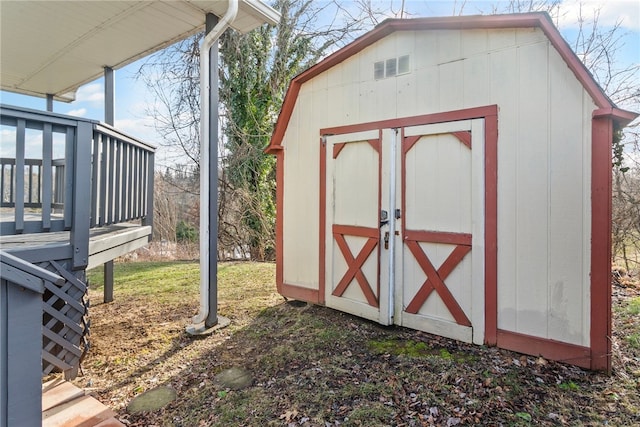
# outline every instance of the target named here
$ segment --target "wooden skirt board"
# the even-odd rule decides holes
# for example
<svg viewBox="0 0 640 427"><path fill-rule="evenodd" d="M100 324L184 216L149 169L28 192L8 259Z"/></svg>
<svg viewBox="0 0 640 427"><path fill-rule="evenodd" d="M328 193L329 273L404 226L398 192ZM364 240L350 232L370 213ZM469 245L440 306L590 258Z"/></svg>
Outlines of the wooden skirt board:
<svg viewBox="0 0 640 427"><path fill-rule="evenodd" d="M327 306L385 324L397 324L464 341L482 344L484 340L484 119L477 119L391 129L382 129L329 136L325 137L325 167L326 209L325 300ZM395 230L390 229L391 214L395 222Z"/></svg>

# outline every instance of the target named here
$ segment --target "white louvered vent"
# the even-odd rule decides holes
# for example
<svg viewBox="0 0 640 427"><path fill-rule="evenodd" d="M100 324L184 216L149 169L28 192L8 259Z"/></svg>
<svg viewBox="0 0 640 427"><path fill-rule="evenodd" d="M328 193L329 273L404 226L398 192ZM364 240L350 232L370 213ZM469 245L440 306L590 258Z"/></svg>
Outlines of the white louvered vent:
<svg viewBox="0 0 640 427"><path fill-rule="evenodd" d="M404 55L403 56L375 62L374 65L374 76L375 80L378 80L408 73L410 72L410 55Z"/></svg>

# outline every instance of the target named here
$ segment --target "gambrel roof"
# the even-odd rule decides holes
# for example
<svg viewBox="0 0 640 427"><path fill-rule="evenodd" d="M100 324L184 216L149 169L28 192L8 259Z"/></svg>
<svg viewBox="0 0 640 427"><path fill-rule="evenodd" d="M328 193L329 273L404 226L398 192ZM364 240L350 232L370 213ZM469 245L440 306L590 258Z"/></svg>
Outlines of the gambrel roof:
<svg viewBox="0 0 640 427"><path fill-rule="evenodd" d="M281 144L297 99L301 85L389 35L401 31L501 29L510 28L540 28L572 72L592 98L598 109L593 113L594 117L603 116L611 116L615 121L624 126L636 118L638 114L618 108L609 98L595 80L593 76L563 38L547 13L541 12L519 14L437 17L409 19L389 19L384 21L373 30L357 39L352 43L337 51L319 63L303 72L293 79L285 96L282 108L269 145L265 151L269 153L275 153L282 148Z"/></svg>

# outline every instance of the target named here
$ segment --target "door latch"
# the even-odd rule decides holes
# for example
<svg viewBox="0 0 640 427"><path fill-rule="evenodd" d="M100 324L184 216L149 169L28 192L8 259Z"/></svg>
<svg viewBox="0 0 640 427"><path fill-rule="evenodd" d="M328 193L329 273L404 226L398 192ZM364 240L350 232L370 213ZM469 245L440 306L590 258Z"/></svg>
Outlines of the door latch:
<svg viewBox="0 0 640 427"><path fill-rule="evenodd" d="M385 250L388 250L389 246L389 241L390 233L387 231L384 236L384 246Z"/></svg>
<svg viewBox="0 0 640 427"><path fill-rule="evenodd" d="M388 217L388 212L385 210L381 210L380 215L380 227L384 226L385 225L389 222Z"/></svg>

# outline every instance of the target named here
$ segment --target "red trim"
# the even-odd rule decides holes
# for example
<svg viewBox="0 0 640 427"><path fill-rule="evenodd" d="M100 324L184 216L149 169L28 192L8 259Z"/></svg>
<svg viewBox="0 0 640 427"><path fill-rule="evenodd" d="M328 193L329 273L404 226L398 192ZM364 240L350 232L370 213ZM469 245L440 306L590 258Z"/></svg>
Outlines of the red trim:
<svg viewBox="0 0 640 427"><path fill-rule="evenodd" d="M318 290L303 287L295 285L287 284L283 283L280 287L279 292L284 297L313 303L317 303L319 299L319 294Z"/></svg>
<svg viewBox="0 0 640 427"><path fill-rule="evenodd" d="M463 144L468 148L471 149L471 144L472 140L471 133L470 131L457 131L450 133L454 136Z"/></svg>
<svg viewBox="0 0 640 427"><path fill-rule="evenodd" d="M618 124L623 127L627 125L638 117L637 113L627 111L616 108L601 108L596 110L592 114L592 118L611 118Z"/></svg>
<svg viewBox="0 0 640 427"><path fill-rule="evenodd" d="M485 142L485 224L484 228L485 238L485 344L490 345L496 345L497 317L498 308L497 293L498 249L497 245L498 219L498 196L497 192L498 176L498 120L496 107L493 114L485 116L484 124L485 132L484 138Z"/></svg>
<svg viewBox="0 0 640 427"><path fill-rule="evenodd" d="M448 122L478 118L483 118L488 115L497 114L497 105L470 108L445 112L441 112L422 115L399 118L349 125L324 128L320 130L320 135L333 135L350 133L381 129L406 127L411 126L431 124Z"/></svg>
<svg viewBox="0 0 640 427"><path fill-rule="evenodd" d="M332 224L332 230L334 234L336 233L344 235L348 235L364 237L371 238L379 238L379 230L376 228L358 226L346 225Z"/></svg>
<svg viewBox="0 0 640 427"><path fill-rule="evenodd" d="M489 345L496 345L497 323L497 149L498 129L497 116L498 110L497 105L490 105L481 107L374 122L332 128L320 129L321 135L343 134L366 130L389 128L401 128L403 144L403 153L407 152L405 140L413 137L404 137L404 126L423 125L481 118L485 120L485 255L485 343ZM324 303L326 251L326 144L321 139L320 150L320 283L320 297ZM403 195L406 188L406 177L402 172L401 181ZM405 170L406 163L404 154L401 158L402 165L400 170ZM451 233L445 238L458 239L462 236ZM406 212L406 199L402 197L402 212ZM407 231L403 220L402 225L403 236Z"/></svg>
<svg viewBox="0 0 640 427"><path fill-rule="evenodd" d="M611 118L593 118L592 123L592 144L591 211L592 215L591 234L591 310L590 335L592 355L591 369L611 371L611 272L611 248L612 156L613 124Z"/></svg>
<svg viewBox="0 0 640 427"><path fill-rule="evenodd" d="M283 294L283 239L284 234L283 229L283 217L282 213L284 212L283 200L284 196L284 150L279 150L276 155L276 237L276 286L278 293Z"/></svg>
<svg viewBox="0 0 640 427"><path fill-rule="evenodd" d="M345 259L348 269L332 293L332 295L340 297L344 293L355 277L369 305L379 307L379 300L376 295L380 295L380 247L379 242L380 238L379 229L375 228L349 225L332 224L332 231L333 237ZM321 138L320 178L321 182L320 205L320 237L322 244L320 252L321 256L320 264L322 273L320 278L324 296L325 286L326 248L324 244L326 228L326 143L325 139ZM377 253L376 292L374 292L361 270L361 268L377 246ZM378 154L378 221L380 221L380 214L382 187L381 188L382 166L381 145L382 131L380 130L378 139L365 140ZM367 237L368 240L355 258L345 240L344 235ZM333 147L333 157L335 160L347 143L335 143Z"/></svg>
<svg viewBox="0 0 640 427"><path fill-rule="evenodd" d="M422 242L443 243L450 244L471 246L472 242L472 235L467 233L445 232L439 231L417 230L408 230L406 228L403 234L407 240L413 240Z"/></svg>
<svg viewBox="0 0 640 427"><path fill-rule="evenodd" d="M448 232L424 230L407 230L403 220L403 234L405 243L428 278L422 285L407 306L405 312L416 315L434 290L437 292L456 322L464 326L471 326L471 322L445 284L445 279L471 250L472 235L467 233ZM457 245L437 271L420 246L418 242L429 242L453 244ZM406 155L417 142L421 139L423 135L416 135L402 139L402 206L406 216ZM471 133L467 131L450 133L464 145L471 149Z"/></svg>
<svg viewBox="0 0 640 427"><path fill-rule="evenodd" d="M367 140L367 141L375 151L379 154L380 154L380 145L381 137L377 139L373 139Z"/></svg>
<svg viewBox="0 0 640 427"><path fill-rule="evenodd" d="M416 240L405 240L405 243L412 253L414 257L427 276L426 280L408 305L405 310L408 313L416 314L424 304L433 290L437 292L457 323L464 326L472 326L471 322L447 287L444 281L448 276L462 260L471 250L471 246L464 246L460 245L455 248L437 271Z"/></svg>
<svg viewBox="0 0 640 427"><path fill-rule="evenodd" d="M346 145L346 143L338 143L333 145L333 151L332 155L333 159L336 159L342 150Z"/></svg>
<svg viewBox="0 0 640 427"><path fill-rule="evenodd" d="M379 307L378 300L369 283L361 269L373 251L378 245L378 236L369 238L356 257L354 258L352 253L347 243L343 234L336 232L334 227L333 236L346 262L348 268L344 275L341 279L331 294L335 296L341 297L353 280L355 278L367 300L368 304L375 307ZM378 282L376 277L376 283Z"/></svg>
<svg viewBox="0 0 640 427"><path fill-rule="evenodd" d="M319 201L319 287L319 295L318 304L324 304L326 299L325 295L326 285L326 227L326 138L321 137L319 146L320 164ZM277 214L282 217L282 211Z"/></svg>
<svg viewBox="0 0 640 427"><path fill-rule="evenodd" d="M589 347L585 347L553 340L502 330L497 330L497 343L498 347L522 353L537 356L541 356L548 359L573 364L585 368L590 368L592 364Z"/></svg>
<svg viewBox="0 0 640 427"><path fill-rule="evenodd" d="M414 135L416 136L411 136L403 137L402 142L402 151L403 157L409 151L410 151L413 146L420 140L422 136L420 135ZM404 213L404 208L403 211Z"/></svg>
<svg viewBox="0 0 640 427"><path fill-rule="evenodd" d="M298 96L302 84L345 60L390 34L397 31L422 31L442 29L490 29L513 28L540 28L577 78L593 99L599 108L610 108L619 111L616 115L620 117L630 117L636 114L617 109L594 80L591 74L575 54L554 25L548 14L543 12L500 15L437 17L410 19L390 19L383 22L374 29L343 48L337 51L319 63L303 72L293 79L285 96L284 102L269 145L266 152L271 153L281 144Z"/></svg>

